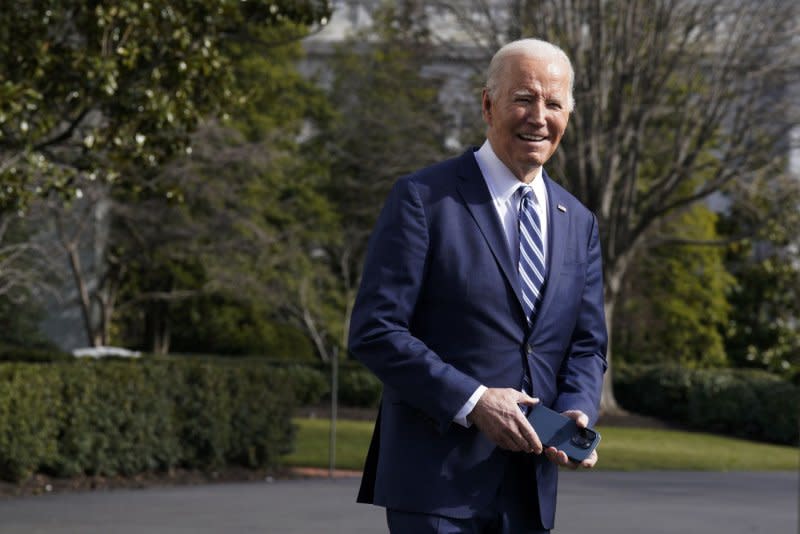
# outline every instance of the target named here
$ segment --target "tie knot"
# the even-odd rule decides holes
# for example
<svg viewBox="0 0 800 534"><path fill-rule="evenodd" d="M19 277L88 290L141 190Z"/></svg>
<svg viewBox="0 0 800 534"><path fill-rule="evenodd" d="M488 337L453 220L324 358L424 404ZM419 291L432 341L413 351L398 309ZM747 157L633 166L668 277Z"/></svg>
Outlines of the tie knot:
<svg viewBox="0 0 800 534"><path fill-rule="evenodd" d="M527 202L529 203L534 201L535 197L533 190L530 186L524 185L518 188L520 198L523 203Z"/></svg>

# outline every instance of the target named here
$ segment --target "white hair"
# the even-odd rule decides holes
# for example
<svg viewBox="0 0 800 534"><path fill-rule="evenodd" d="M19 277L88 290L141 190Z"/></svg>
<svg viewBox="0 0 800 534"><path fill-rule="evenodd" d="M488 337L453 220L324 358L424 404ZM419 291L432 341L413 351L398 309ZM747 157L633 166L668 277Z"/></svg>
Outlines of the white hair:
<svg viewBox="0 0 800 534"><path fill-rule="evenodd" d="M486 89L490 97L494 98L499 82L499 78L507 57L516 54L523 54L536 57L557 57L565 62L569 71L569 97L568 110L572 111L574 107L573 87L574 83L574 70L569 58L561 48L547 41L530 38L510 42L499 49L493 57L489 65L487 73Z"/></svg>

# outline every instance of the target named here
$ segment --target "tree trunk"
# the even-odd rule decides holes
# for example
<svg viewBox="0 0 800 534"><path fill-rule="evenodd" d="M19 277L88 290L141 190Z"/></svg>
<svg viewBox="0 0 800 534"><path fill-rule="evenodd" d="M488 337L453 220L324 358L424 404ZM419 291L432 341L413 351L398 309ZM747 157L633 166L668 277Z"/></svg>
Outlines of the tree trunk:
<svg viewBox="0 0 800 534"><path fill-rule="evenodd" d="M348 358L349 334L350 326L353 308L354 306L357 288L359 287L361 274L360 267L356 267L358 274L358 278L352 284L350 271L351 259L351 249L347 247L340 257L340 269L344 295L345 295L345 304L340 344L344 352L344 358Z"/></svg>
<svg viewBox="0 0 800 534"><path fill-rule="evenodd" d="M72 245L65 245L66 250L70 266L79 296L79 300L85 331L87 335L87 342L93 347L101 346L103 342L101 333L98 328L95 328L92 317L91 301L87 284L84 278L78 251L76 246Z"/></svg>
<svg viewBox="0 0 800 534"><path fill-rule="evenodd" d="M154 354L161 355L167 354L169 350L170 338L168 304L164 302L155 301L148 304L147 321L149 333L152 343L152 351Z"/></svg>
<svg viewBox="0 0 800 534"><path fill-rule="evenodd" d="M154 343L154 353L160 355L164 355L169 353L170 345L170 324L167 312L161 318L160 324L157 327Z"/></svg>
<svg viewBox="0 0 800 534"><path fill-rule="evenodd" d="M608 334L607 361L608 367L603 379L600 407L600 413L604 415L617 415L625 412L619 405L614 394L613 375L612 352L612 331L614 308L616 304L617 294L607 291L604 305L606 317L606 322Z"/></svg>
<svg viewBox="0 0 800 534"><path fill-rule="evenodd" d="M607 359L608 367L603 380L600 405L600 413L606 415L617 415L627 413L619 406L614 393L613 370L613 330L615 309L621 290L623 280L634 252L635 244L632 249L617 257L614 262L609 262L605 269L604 308L608 339L607 350Z"/></svg>
<svg viewBox="0 0 800 534"><path fill-rule="evenodd" d="M326 344L324 333L317 327L317 323L308 308L304 306L301 312L302 316L302 320L307 332L311 338L320 358L324 362L330 362L331 357Z"/></svg>

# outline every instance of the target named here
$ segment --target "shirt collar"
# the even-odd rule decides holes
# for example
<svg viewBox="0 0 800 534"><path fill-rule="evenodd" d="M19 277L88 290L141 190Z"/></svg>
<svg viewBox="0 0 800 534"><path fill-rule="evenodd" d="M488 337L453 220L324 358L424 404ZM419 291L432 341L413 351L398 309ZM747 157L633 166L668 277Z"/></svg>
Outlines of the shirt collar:
<svg viewBox="0 0 800 534"><path fill-rule="evenodd" d="M497 156L493 150L488 138L474 155L492 196L497 201L508 202L519 187L523 185ZM546 197L546 190L542 176L541 166L530 184L538 202L543 202Z"/></svg>

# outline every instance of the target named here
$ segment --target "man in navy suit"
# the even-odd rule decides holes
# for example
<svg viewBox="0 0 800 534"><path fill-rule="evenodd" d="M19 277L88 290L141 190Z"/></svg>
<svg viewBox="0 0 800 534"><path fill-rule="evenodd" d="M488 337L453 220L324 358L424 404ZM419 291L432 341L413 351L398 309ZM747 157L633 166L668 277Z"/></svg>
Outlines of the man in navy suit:
<svg viewBox="0 0 800 534"><path fill-rule="evenodd" d="M538 402L572 417L582 428L596 422L606 351L601 254L596 217L546 175L542 167L558 147L573 107L573 68L562 50L549 43L528 38L502 47L491 61L481 103L488 136L481 148L403 177L393 187L374 229L351 322L349 351L375 373L385 386L358 500L385 506L391 533L547 533L554 525L558 465L576 468L561 450L544 448L524 412ZM523 269L521 206L535 211L538 258L543 281L537 286L533 314ZM597 461L596 451L580 465L590 469Z"/></svg>

